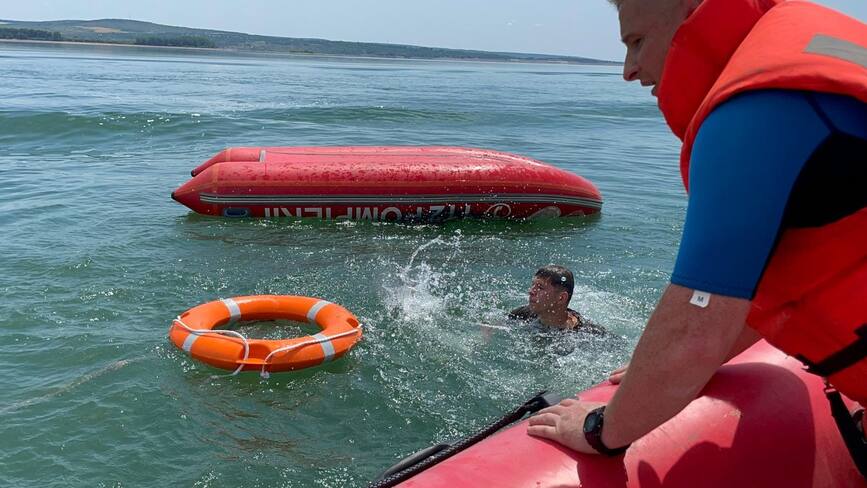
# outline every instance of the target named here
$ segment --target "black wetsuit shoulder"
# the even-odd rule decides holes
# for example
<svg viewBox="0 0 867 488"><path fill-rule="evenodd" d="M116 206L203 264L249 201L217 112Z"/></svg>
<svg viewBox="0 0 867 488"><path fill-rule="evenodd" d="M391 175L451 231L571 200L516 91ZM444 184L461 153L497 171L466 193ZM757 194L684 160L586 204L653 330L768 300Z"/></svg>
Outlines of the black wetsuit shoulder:
<svg viewBox="0 0 867 488"><path fill-rule="evenodd" d="M604 334L608 332L601 326L583 319L578 312L572 309L567 309L567 312L578 319L579 326L568 330L575 331L586 332L596 334ZM533 312L528 305L523 305L525 306L518 307L509 312L508 318L512 320L516 320L528 322L538 319L538 315Z"/></svg>

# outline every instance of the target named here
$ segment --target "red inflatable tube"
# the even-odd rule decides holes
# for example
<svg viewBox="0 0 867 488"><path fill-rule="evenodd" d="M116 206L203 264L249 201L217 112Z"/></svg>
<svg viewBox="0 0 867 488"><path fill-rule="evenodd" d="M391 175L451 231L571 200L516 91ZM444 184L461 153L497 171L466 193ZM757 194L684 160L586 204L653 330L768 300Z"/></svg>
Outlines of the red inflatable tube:
<svg viewBox="0 0 867 488"><path fill-rule="evenodd" d="M529 158L496 151L453 147L253 147L225 149L192 171L194 177L172 193L172 198L200 214L229 217L309 217L327 220L415 221L432 222L466 217L523 219L546 217L568 217L595 214L601 210L602 198L597 188L585 178Z"/></svg>
<svg viewBox="0 0 867 488"><path fill-rule="evenodd" d="M511 488L562 488L566 487L667 488L793 487L806 488L867 487L867 481L861 476L847 450L831 414L821 378L805 372L802 364L762 341L721 368L705 388L700 396L678 415L631 446L623 456L609 457L579 454L548 441L528 436L526 420L490 437L398 485L403 488L441 488L486 487ZM612 396L616 388L607 382L579 394L582 400L604 401Z"/></svg>

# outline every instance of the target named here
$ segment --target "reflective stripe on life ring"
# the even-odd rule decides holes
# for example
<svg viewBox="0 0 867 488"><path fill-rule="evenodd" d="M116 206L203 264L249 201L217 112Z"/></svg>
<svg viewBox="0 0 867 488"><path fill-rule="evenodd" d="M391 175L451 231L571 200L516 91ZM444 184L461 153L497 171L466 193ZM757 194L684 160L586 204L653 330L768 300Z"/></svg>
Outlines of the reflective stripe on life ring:
<svg viewBox="0 0 867 488"><path fill-rule="evenodd" d="M239 307L233 299L229 298L227 299L223 299L221 300L226 306L230 313L230 323L237 322L241 317L241 312Z"/></svg>
<svg viewBox="0 0 867 488"><path fill-rule="evenodd" d="M325 300L321 300L313 305L310 309L307 314L307 320L311 323L316 323L316 316L320 310L331 303Z"/></svg>
<svg viewBox="0 0 867 488"><path fill-rule="evenodd" d="M313 338L318 339L324 341L319 343L323 351L324 357L323 362L327 362L332 360L334 356L335 352L334 347L331 342L323 333L317 333L312 336Z"/></svg>
<svg viewBox="0 0 867 488"><path fill-rule="evenodd" d="M197 333L189 333L183 343L182 348L185 352L190 352L194 343L200 335Z"/></svg>

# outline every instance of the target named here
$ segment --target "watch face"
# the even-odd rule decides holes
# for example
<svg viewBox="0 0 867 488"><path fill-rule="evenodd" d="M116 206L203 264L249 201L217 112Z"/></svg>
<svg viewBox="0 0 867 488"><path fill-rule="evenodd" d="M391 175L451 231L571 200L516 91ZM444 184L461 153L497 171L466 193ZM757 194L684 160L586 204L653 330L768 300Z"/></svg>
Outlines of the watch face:
<svg viewBox="0 0 867 488"><path fill-rule="evenodd" d="M585 433L589 433L597 431L601 427L602 421L602 417L598 411L592 411L586 416L583 429Z"/></svg>

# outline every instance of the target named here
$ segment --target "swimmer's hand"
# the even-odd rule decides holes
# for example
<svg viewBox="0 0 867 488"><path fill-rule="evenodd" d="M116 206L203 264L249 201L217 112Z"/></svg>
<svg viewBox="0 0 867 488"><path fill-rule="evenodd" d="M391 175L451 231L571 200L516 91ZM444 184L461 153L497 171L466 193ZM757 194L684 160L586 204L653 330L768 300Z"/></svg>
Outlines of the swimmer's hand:
<svg viewBox="0 0 867 488"><path fill-rule="evenodd" d="M608 380L611 384L617 385L621 382L623 377L626 373L629 363L628 363L610 372Z"/></svg>
<svg viewBox="0 0 867 488"><path fill-rule="evenodd" d="M505 326L488 324L479 322L479 326L480 325L482 329L493 329L506 330L510 330L510 328Z"/></svg>
<svg viewBox="0 0 867 488"><path fill-rule="evenodd" d="M509 330L509 328L507 327L479 322L480 329L484 342L489 342L493 336L495 330Z"/></svg>

